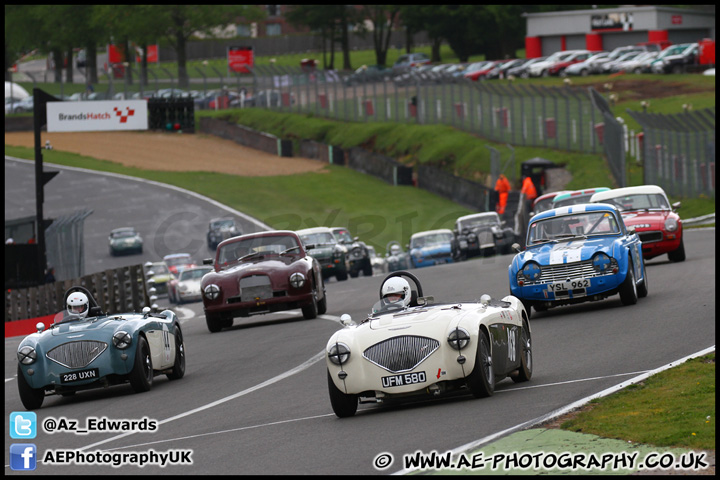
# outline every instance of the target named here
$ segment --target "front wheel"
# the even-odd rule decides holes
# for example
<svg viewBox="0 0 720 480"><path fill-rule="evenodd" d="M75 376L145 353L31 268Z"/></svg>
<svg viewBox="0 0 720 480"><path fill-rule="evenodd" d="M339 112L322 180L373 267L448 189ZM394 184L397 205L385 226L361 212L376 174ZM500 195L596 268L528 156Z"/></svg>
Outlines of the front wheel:
<svg viewBox="0 0 720 480"><path fill-rule="evenodd" d="M625 279L621 285L619 291L621 300L623 304L627 306L636 304L638 298L637 289L632 268L632 259L629 259L628 272Z"/></svg>
<svg viewBox="0 0 720 480"><path fill-rule="evenodd" d="M356 413L358 405L358 396L351 394L345 394L336 387L328 369L327 373L328 389L332 408L337 417L341 418L350 417Z"/></svg>
<svg viewBox="0 0 720 480"><path fill-rule="evenodd" d="M668 253L668 257L671 262L680 262L685 260L686 258L683 239L681 239L680 245L677 249L672 252Z"/></svg>
<svg viewBox="0 0 720 480"><path fill-rule="evenodd" d="M303 317L307 320L315 319L318 314L318 303L316 297L316 292L313 291L312 295L312 301L310 305L305 306L301 308L302 310Z"/></svg>
<svg viewBox="0 0 720 480"><path fill-rule="evenodd" d="M17 375L18 389L21 401L24 407L28 410L34 410L40 408L44 400L45 394L43 389L37 389L33 388L28 384L20 367L18 364L17 371Z"/></svg>
<svg viewBox="0 0 720 480"><path fill-rule="evenodd" d="M485 333L481 331L478 337L478 346L476 352L475 366L472 372L467 378L467 384L471 392L475 398L480 398L492 396L494 392L494 376L490 346L490 342Z"/></svg>
<svg viewBox="0 0 720 480"><path fill-rule="evenodd" d="M166 375L171 380L176 380L181 379L184 375L186 362L184 345L182 333L179 327L175 326L174 332L175 342L175 360L172 371Z"/></svg>
<svg viewBox="0 0 720 480"><path fill-rule="evenodd" d="M136 352L134 366L130 373L129 378L132 387L136 393L140 393L148 391L152 388L153 380L153 372L152 361L149 347L146 340L143 336L139 336Z"/></svg>

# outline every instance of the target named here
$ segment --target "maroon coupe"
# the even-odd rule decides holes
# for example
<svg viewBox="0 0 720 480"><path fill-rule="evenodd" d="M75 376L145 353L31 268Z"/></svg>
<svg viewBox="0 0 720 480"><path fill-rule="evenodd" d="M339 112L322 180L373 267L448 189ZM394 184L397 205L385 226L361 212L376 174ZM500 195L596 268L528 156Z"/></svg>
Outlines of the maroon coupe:
<svg viewBox="0 0 720 480"><path fill-rule="evenodd" d="M225 240L218 245L215 259L204 259L203 264L213 264L215 270L203 277L201 287L205 315L208 328L213 333L232 326L234 318L302 308L304 319L312 319L327 311L327 303L324 284L319 263L307 253L297 233L293 231L267 231L239 236Z"/></svg>

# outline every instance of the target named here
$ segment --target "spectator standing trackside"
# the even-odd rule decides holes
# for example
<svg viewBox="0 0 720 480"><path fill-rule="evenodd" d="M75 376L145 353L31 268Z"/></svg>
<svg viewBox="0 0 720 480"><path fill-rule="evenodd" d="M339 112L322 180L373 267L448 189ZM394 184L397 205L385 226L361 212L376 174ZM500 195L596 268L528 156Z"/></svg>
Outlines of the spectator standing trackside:
<svg viewBox="0 0 720 480"><path fill-rule="evenodd" d="M499 197L497 207L496 205L496 210L499 215L503 215L507 204L508 194L511 189L510 183L506 177L502 174L500 174L496 182L495 187L495 191L498 192Z"/></svg>
<svg viewBox="0 0 720 480"><path fill-rule="evenodd" d="M525 176L522 183L521 192L524 195L526 203L526 207L527 213L531 211L533 201L537 198L537 191L535 186L530 176Z"/></svg>

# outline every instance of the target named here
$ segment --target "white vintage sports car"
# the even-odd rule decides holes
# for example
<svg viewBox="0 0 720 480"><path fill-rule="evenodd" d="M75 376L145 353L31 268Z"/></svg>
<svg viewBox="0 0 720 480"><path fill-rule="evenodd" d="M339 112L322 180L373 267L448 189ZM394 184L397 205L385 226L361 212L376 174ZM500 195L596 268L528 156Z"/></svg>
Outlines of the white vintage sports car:
<svg viewBox="0 0 720 480"><path fill-rule="evenodd" d="M355 415L359 403L380 403L386 400L408 396L437 396L447 392L468 392L478 398L493 395L495 383L509 376L517 383L531 379L533 366L529 317L521 301L511 294L498 301L484 294L478 302L433 304L433 297L424 297L419 280L408 271L395 271L385 278L380 290L380 300L366 319L356 325L346 313L341 318L344 328L332 335L326 346L326 358L329 394L333 410L339 418Z"/></svg>

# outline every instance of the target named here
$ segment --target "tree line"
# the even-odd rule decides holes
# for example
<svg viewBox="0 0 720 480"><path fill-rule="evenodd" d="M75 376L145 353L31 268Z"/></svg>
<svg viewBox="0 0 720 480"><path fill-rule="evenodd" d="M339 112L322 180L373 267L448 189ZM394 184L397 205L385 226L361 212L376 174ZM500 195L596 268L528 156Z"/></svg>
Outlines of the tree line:
<svg viewBox="0 0 720 480"><path fill-rule="evenodd" d="M6 80L10 80L10 69L25 53L34 50L65 61L54 61L54 82L61 82L64 68L67 82L73 83L73 49L82 47L86 53L86 65L89 83L97 83L98 68L96 59L99 46L112 43L125 52L131 52L131 45L139 46L143 53L139 67L141 82L147 83L147 46L161 42L171 45L177 55L179 86L188 87L186 44L198 32L212 38L215 32L233 24L249 24L266 18L265 8L255 5L5 5L5 62ZM354 31L364 35L372 35L376 62L385 66L392 31L401 30L405 33L405 50L412 51L412 38L417 33L426 32L432 44L432 62L440 61L440 46L446 41L461 63L473 55L484 54L488 59L511 57L524 46L526 20L522 14L586 8L580 5L549 6L545 5L289 5L284 14L287 21L298 29L308 29L322 40L323 69L336 69L336 51L343 70L351 70L349 32ZM128 68L133 68L133 62L128 62Z"/></svg>

